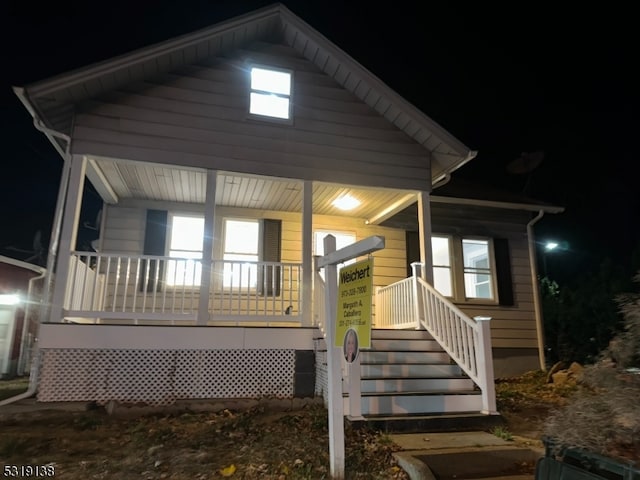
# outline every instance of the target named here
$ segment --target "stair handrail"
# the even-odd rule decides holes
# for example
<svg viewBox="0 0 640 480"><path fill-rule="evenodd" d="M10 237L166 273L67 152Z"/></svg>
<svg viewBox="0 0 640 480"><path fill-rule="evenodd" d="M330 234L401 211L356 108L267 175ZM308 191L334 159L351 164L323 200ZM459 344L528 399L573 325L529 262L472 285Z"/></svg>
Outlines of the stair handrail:
<svg viewBox="0 0 640 480"><path fill-rule="evenodd" d="M325 287L324 280L321 275L317 270L314 270L313 285L313 309L312 317L313 325L317 327L326 339L326 316L324 299L325 293Z"/></svg>
<svg viewBox="0 0 640 480"><path fill-rule="evenodd" d="M492 350L491 349L490 317L477 316L473 319L463 312L421 277L413 275L417 296L415 304L419 306L418 322L440 345L481 390L482 394L482 413L489 414L497 414L496 405Z"/></svg>

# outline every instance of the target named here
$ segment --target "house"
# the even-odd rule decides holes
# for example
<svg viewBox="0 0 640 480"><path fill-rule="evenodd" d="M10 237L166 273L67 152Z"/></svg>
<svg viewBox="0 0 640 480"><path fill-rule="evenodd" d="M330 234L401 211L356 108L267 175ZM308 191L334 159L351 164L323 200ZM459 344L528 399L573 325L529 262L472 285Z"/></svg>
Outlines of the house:
<svg viewBox="0 0 640 480"><path fill-rule="evenodd" d="M28 374L32 347L36 336L42 290L44 282L46 270L36 265L0 255L0 378L6 378Z"/></svg>
<svg viewBox="0 0 640 480"><path fill-rule="evenodd" d="M362 353L363 413L493 411L492 374L505 375L539 367L542 350L532 229L535 219L562 209L533 202L439 194L455 183L451 175L475 157L475 153L280 3L195 32L15 90L37 127L54 145L64 161L61 189L63 199L54 232L59 240L48 320L41 325L38 401L142 402L159 405L192 399L326 396L326 350L322 271L314 267L328 233L335 236L338 248L371 236L385 237L385 248L374 253L373 349ZM76 251L84 179L88 179L104 201L95 251ZM473 317L492 317L490 325Z"/></svg>

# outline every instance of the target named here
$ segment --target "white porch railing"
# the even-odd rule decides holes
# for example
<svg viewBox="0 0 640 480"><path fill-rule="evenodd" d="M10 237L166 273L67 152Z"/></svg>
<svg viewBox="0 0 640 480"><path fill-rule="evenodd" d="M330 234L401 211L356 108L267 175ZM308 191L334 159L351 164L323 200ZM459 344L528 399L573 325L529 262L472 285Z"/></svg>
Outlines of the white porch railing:
<svg viewBox="0 0 640 480"><path fill-rule="evenodd" d="M137 321L187 324L196 322L199 306L202 265L200 260L146 255L141 256L86 252L72 252L64 309L65 318L72 321L95 322L98 318L103 323ZM302 317L301 292L301 265L293 263L214 260L211 267L211 286L208 293L209 321L240 322L300 322Z"/></svg>
<svg viewBox="0 0 640 480"><path fill-rule="evenodd" d="M417 327L415 301L415 284L413 276L405 279L385 287L378 287L376 291L375 324L376 328L401 329Z"/></svg>
<svg viewBox="0 0 640 480"><path fill-rule="evenodd" d="M313 297L313 325L319 328L325 337L326 337L325 288L324 280L319 272L314 270Z"/></svg>
<svg viewBox="0 0 640 480"><path fill-rule="evenodd" d="M495 391L489 317L476 317L472 319L420 277L415 275L394 284L377 290L376 297L376 328L423 328L431 335L480 389L482 394L483 413L496 413Z"/></svg>

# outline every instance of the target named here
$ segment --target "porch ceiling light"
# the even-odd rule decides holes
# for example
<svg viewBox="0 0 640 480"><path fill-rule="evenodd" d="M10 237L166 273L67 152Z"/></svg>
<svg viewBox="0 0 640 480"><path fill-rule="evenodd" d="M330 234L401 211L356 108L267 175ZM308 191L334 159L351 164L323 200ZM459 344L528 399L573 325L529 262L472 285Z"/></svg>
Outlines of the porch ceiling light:
<svg viewBox="0 0 640 480"><path fill-rule="evenodd" d="M20 299L18 295L14 294L0 294L0 305L15 305L19 303L20 303Z"/></svg>
<svg viewBox="0 0 640 480"><path fill-rule="evenodd" d="M332 202L334 206L341 210L347 211L355 208L360 205L361 202L349 194L344 195L339 197Z"/></svg>

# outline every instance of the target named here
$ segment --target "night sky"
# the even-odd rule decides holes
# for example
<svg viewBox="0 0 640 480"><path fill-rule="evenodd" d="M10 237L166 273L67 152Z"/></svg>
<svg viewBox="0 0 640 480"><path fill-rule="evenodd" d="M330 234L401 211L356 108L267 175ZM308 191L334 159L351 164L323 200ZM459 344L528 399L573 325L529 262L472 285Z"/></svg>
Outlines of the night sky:
<svg viewBox="0 0 640 480"><path fill-rule="evenodd" d="M586 8L560 10L537 3L487 7L485 2L463 5L450 2L389 2L387 8L374 8L375 2L291 1L283 3L468 146L480 154L456 175L529 195L567 208L564 214L545 216L535 229L540 239L553 237L566 243L567 250L557 254L570 259L572 271L588 267L608 255L621 264L628 263L632 249L640 242L640 183L638 179L638 148L633 143L638 136L638 40L631 6L624 10ZM90 1L81 10L63 2L7 2L0 14L1 53L0 102L2 154L0 180L0 199L3 221L0 231L0 253L22 259L30 255L6 249L10 246L30 249L36 230L42 230L45 242L49 237L62 161L43 135L34 130L31 119L11 90L11 85L20 86L204 27L273 2L265 1L142 1L102 3L99 13ZM544 161L529 175L510 174L506 166L525 152L544 152Z"/></svg>

